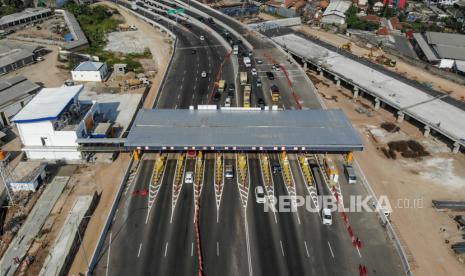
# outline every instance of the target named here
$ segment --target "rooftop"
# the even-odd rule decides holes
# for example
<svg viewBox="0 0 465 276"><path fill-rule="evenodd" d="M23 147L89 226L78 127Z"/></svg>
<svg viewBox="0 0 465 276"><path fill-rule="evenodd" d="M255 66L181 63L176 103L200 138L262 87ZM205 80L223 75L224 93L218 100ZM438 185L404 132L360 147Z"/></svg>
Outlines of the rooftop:
<svg viewBox="0 0 465 276"><path fill-rule="evenodd" d="M140 110L125 142L125 147L148 147L154 150L167 149L180 150L194 147L196 149L255 150L282 150L282 146L287 150L330 151L343 151L362 150L363 146L359 136L345 115L341 110L295 110L273 111L203 110L181 110L153 109L153 110Z"/></svg>
<svg viewBox="0 0 465 276"><path fill-rule="evenodd" d="M327 68L338 75L348 79L363 90L368 91L396 109L402 109L408 115L417 119L454 140L458 140L461 144L465 144L465 108L463 103L455 103L452 98L442 96L441 98L404 82L382 72L376 70L333 51L328 50L306 39L294 34L287 35L273 38L279 45L286 45L287 49L310 60L313 60L321 63L322 67Z"/></svg>
<svg viewBox="0 0 465 276"><path fill-rule="evenodd" d="M23 97L40 89L39 85L29 80L23 76L16 76L11 78L0 81L0 107L9 103L17 99L23 98Z"/></svg>
<svg viewBox="0 0 465 276"><path fill-rule="evenodd" d="M39 47L36 46L25 44L16 43L11 41L6 40L2 40L0 44L0 68L5 66L33 55L33 51Z"/></svg>
<svg viewBox="0 0 465 276"><path fill-rule="evenodd" d="M326 9L323 14L323 16L332 15L330 14L335 14L345 18L345 12L350 8L351 4L351 2L349 1L342 1L338 0L336 1L331 1Z"/></svg>
<svg viewBox="0 0 465 276"><path fill-rule="evenodd" d="M44 88L21 110L13 119L14 122L19 123L29 123L57 119L60 114L81 91L83 89L83 85L78 85L74 86L64 86L56 88Z"/></svg>
<svg viewBox="0 0 465 276"><path fill-rule="evenodd" d="M73 69L73 71L99 71L100 69L100 68L105 64L101 62L85 61L86 62L82 62Z"/></svg>
<svg viewBox="0 0 465 276"><path fill-rule="evenodd" d="M43 8L40 7L36 8L28 8L21 12L16 13L4 16L0 18L0 25L6 24L10 22L19 20L27 18L41 14L46 12L50 12L52 11L48 8Z"/></svg>

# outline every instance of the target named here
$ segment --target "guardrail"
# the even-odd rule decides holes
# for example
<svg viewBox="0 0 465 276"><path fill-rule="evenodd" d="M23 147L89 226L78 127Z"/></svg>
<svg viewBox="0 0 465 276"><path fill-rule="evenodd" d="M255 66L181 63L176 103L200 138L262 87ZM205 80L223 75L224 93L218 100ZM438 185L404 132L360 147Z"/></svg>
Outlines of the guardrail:
<svg viewBox="0 0 465 276"><path fill-rule="evenodd" d="M389 220L381 209L378 211L378 215L382 222L385 228L389 238L394 245L399 256L404 270L405 275L409 276L413 276L409 262L407 256L398 236L397 235ZM375 194L370 185L366 177L360 167L359 163L354 159L354 162L353 162L355 170L357 170L358 174L362 179L361 183L362 183L365 189L375 202L376 206L378 206L378 201Z"/></svg>
<svg viewBox="0 0 465 276"><path fill-rule="evenodd" d="M112 224L113 218L115 214L118 205L121 199L122 195L125 185L124 185L128 179L131 172L132 167L134 163L134 156L131 156L131 158L121 181L118 190L117 194L114 200L110 211L107 217L106 222L100 234L97 244L95 248L91 259L89 265L86 275L91 275L97 264L100 257L101 252L105 242L106 236Z"/></svg>

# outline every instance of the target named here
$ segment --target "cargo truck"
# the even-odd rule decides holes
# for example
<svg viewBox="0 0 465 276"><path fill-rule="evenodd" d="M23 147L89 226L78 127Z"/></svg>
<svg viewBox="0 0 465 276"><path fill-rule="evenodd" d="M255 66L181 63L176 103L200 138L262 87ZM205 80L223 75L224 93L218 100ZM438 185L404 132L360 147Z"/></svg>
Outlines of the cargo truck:
<svg viewBox="0 0 465 276"><path fill-rule="evenodd" d="M279 89L276 85L272 85L270 88L271 97L273 102L275 103L279 101L280 97L280 93Z"/></svg>
<svg viewBox="0 0 465 276"><path fill-rule="evenodd" d="M250 85L246 85L244 88L244 107L249 108L251 107L251 98L250 100L251 92L251 87Z"/></svg>
<svg viewBox="0 0 465 276"><path fill-rule="evenodd" d="M246 85L248 81L248 77L247 72L240 72L240 84L242 85Z"/></svg>
<svg viewBox="0 0 465 276"><path fill-rule="evenodd" d="M325 157L324 160L324 167L327 175L330 181L332 181L336 183L338 182L339 173L335 163L334 160L328 157Z"/></svg>
<svg viewBox="0 0 465 276"><path fill-rule="evenodd" d="M220 80L219 83L217 91L219 93L223 93L225 88L226 84L225 80Z"/></svg>

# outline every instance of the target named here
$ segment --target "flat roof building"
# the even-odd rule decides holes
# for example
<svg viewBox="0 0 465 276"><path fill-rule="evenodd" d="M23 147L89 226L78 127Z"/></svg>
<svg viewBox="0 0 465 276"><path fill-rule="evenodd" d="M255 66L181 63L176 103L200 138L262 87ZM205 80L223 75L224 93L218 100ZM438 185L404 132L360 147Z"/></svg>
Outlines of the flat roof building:
<svg viewBox="0 0 465 276"><path fill-rule="evenodd" d="M416 51L425 59L429 62L438 63L442 59L465 60L465 35L452 33L428 32L423 33L415 33L413 37L414 38L413 43Z"/></svg>
<svg viewBox="0 0 465 276"><path fill-rule="evenodd" d="M0 81L0 125L6 126L10 124L10 119L20 111L33 97L41 88L39 85L29 80L23 76L16 76L11 78Z"/></svg>
<svg viewBox="0 0 465 276"><path fill-rule="evenodd" d="M331 1L323 13L321 22L325 24L335 24L340 25L345 24L346 14L345 16L346 11L351 7L352 2L348 1L343 1L337 0L335 1Z"/></svg>
<svg viewBox="0 0 465 276"><path fill-rule="evenodd" d="M71 71L72 79L75 81L81 81L85 82L88 81L92 81L99 82L104 80L108 73L108 71L106 63L100 62L86 61L79 64Z"/></svg>
<svg viewBox="0 0 465 276"><path fill-rule="evenodd" d="M359 151L363 149L362 141L350 122L341 110L294 110L276 111L214 110L182 110L153 109L139 111L125 143L125 147L152 150L226 150L236 151L247 150L280 151L285 150L294 151L336 152Z"/></svg>
<svg viewBox="0 0 465 276"><path fill-rule="evenodd" d="M32 23L49 17L53 15L53 12L48 8L43 8L40 7L36 8L28 8L21 12L16 13L9 15L4 16L0 18L0 30L15 29L23 25Z"/></svg>

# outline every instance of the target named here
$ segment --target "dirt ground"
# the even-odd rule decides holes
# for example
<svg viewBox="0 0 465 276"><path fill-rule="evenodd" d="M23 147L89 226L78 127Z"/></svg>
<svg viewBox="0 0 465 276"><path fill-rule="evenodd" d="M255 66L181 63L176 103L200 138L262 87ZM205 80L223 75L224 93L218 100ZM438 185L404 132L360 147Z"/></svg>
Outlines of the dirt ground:
<svg viewBox="0 0 465 276"><path fill-rule="evenodd" d="M378 196L387 195L393 208L392 221L402 241L407 247L413 269L414 275L465 275L465 265L459 261L445 241L449 240L453 242L461 241L461 233L457 229L452 217L461 213L447 212L439 212L432 208L431 199L451 200L463 200L465 196L465 156L461 154L452 154L449 147L433 138L424 138L419 129L405 121L399 125L400 131L394 134L388 133L379 126L384 122L396 123L394 115L384 110L372 111L370 115L357 113L356 109L362 106L367 110L374 105L366 100L359 102L352 101L350 90L337 88L330 80L313 75L312 79L319 79L324 81L316 85L323 97L328 108L342 108L361 135L365 147L364 151L355 154L357 160L375 192ZM399 157L395 160L386 158L379 148L384 146L387 142L402 139L413 139L421 143L432 156L414 160ZM330 99L336 95L337 101ZM444 227L445 231L439 229Z"/></svg>
<svg viewBox="0 0 465 276"><path fill-rule="evenodd" d="M129 25L134 25L142 32L149 43L149 48L156 63L157 73L155 77L152 81L152 85L143 106L145 108L152 108L157 95L158 89L160 85L167 68L172 51L171 43L166 41L167 36L157 29L148 24L137 17L116 5L110 2L104 2L104 4L116 9L119 11Z"/></svg>
<svg viewBox="0 0 465 276"><path fill-rule="evenodd" d="M64 18L60 16L55 16L57 17L46 20L42 23L35 26L32 26L19 30L10 36L15 37L23 37L36 38L52 40L59 41L64 41L64 35L69 32L65 22ZM54 26L58 26L63 24L64 28L61 29L61 33L53 32L52 29Z"/></svg>
<svg viewBox="0 0 465 276"><path fill-rule="evenodd" d="M432 82L433 88L446 93L451 93L450 95L455 98L461 100L465 97L465 86L456 83L435 75L425 70L408 64L400 60L397 60L397 64L395 68L387 67L386 68L393 70L411 79L416 80L422 83L427 83ZM345 38L341 35L325 32L324 30L313 28L309 26L302 26L297 28L298 30L318 37L324 41L339 47L350 41L349 38ZM352 53L353 53L359 56L364 56L370 52L368 48L362 48L352 42Z"/></svg>
<svg viewBox="0 0 465 276"><path fill-rule="evenodd" d="M26 77L30 80L34 82L38 82L43 83L45 87L55 87L63 85L63 82L71 77L69 71L62 69L57 67L57 65L66 65L58 61L58 46L46 45L45 47L52 51L44 56L44 60L34 64L28 65L17 70L9 73L0 77L0 79L7 79L17 75L22 75ZM23 43L28 43L26 42L20 42Z"/></svg>

